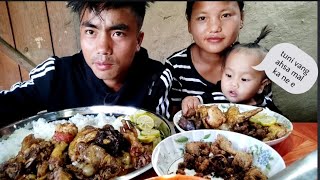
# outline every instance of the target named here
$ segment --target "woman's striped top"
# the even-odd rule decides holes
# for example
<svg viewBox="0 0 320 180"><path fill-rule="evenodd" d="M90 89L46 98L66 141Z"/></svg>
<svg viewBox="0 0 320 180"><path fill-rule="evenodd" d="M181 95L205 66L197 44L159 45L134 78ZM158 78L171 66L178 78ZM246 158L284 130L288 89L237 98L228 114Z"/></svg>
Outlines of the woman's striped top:
<svg viewBox="0 0 320 180"><path fill-rule="evenodd" d="M161 77L165 85L169 90L168 94L168 98L170 102L170 106L177 106L181 109L181 103L184 97L189 96L196 96L204 103L217 103L227 103L229 102L226 98L221 91L221 84L220 80L216 85L204 79L197 71L194 66L192 62L191 55L191 48L192 44L186 48L181 50L174 53L166 59L165 64L166 68L164 72ZM271 84L264 89L267 91L262 99L262 102L265 98L272 102L271 96L272 98ZM207 102L203 102L201 95L205 96ZM208 96L212 100L208 100Z"/></svg>
<svg viewBox="0 0 320 180"><path fill-rule="evenodd" d="M198 73L193 64L191 58L190 47L191 49L192 44L186 48L174 53L174 54L167 58L165 63L166 67L167 75L164 75L169 82L165 83L171 89L169 93L169 100L173 106L181 106L181 102L184 97L189 96L198 96L204 93L221 92L221 87L220 82L214 84L206 80ZM222 93L213 94L213 97L216 102L228 102Z"/></svg>

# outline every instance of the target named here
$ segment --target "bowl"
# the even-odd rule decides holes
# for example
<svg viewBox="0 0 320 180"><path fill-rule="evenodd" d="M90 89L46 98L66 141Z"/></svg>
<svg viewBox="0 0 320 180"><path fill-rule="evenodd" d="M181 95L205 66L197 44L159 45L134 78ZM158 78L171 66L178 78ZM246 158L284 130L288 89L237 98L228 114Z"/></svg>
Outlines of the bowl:
<svg viewBox="0 0 320 180"><path fill-rule="evenodd" d="M125 106L112 106L104 105L102 106L93 106L83 107L68 109L63 110L54 112L44 112L11 124L7 126L0 129L0 148L3 151L11 151L11 150L3 146L5 146L2 141L8 138L17 130L22 128L26 128L31 130L33 128L32 123L33 122L43 118L45 122L50 122L60 120L67 120L73 117L73 118L79 114L85 116L93 116L98 118L98 115L103 115L115 117L113 122L118 120L118 117L124 117L132 115L136 113L147 112L152 115L152 118L157 120L161 125L164 130L165 128L165 137L175 134L174 126L167 120L163 117L147 111L146 110L133 107ZM119 177L116 179L131 179L139 175L152 168L152 164L151 163L141 168ZM22 144L20 143L24 137L18 142L18 146ZM0 160L3 160L4 157L0 157ZM42 128L43 130L43 127L37 127L37 129ZM16 150L12 151L12 152L14 154ZM114 123L118 125L120 123ZM5 162L8 159L4 159Z"/></svg>
<svg viewBox="0 0 320 180"><path fill-rule="evenodd" d="M271 146L275 145L283 141L290 135L293 130L293 126L290 120L280 114L265 108L262 109L264 110L259 113L265 113L269 116L272 116L276 118L277 122L278 123L284 125L284 126L287 130L287 133L283 136L280 138L263 142ZM209 106L213 105L217 105L218 107L221 111L226 112L230 106L232 106L236 105L239 109L240 113L246 111L258 108L256 106L244 105L240 104L224 103L214 103L212 104L205 104L203 105ZM174 115L173 120L174 126L181 132L187 131L180 127L178 123L182 115L182 111L180 110Z"/></svg>
<svg viewBox="0 0 320 180"><path fill-rule="evenodd" d="M259 168L268 178L272 176L285 168L285 163L281 156L271 147L261 141L258 140L249 136L234 132L221 130L214 130L207 129L203 130L198 130L186 131L175 134L168 137L159 143L154 150L152 154L152 164L154 169L158 176L170 175L175 174L179 163L183 161L183 156L185 149L185 144L188 142L198 141L209 142L213 142L218 137L216 136L220 134L227 138L232 143L232 147L236 150L243 151L243 152L252 153L253 157L253 165Z"/></svg>

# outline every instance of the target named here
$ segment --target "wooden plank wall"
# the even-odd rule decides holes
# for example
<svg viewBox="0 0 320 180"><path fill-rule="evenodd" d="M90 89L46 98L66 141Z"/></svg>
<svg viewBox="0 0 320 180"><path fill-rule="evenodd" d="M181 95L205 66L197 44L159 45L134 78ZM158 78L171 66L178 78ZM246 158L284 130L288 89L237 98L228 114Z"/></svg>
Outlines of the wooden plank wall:
<svg viewBox="0 0 320 180"><path fill-rule="evenodd" d="M7 89L13 83L21 80L19 68L19 65L17 64L13 61L1 51L0 52L0 90L3 89ZM6 2L1 1L0 4L0 10L1 8L0 15L0 20L1 24L0 29L0 35L2 39L3 39L9 44L13 47L15 47L14 41L12 35L12 30L10 24L8 13L6 6ZM6 76L6 74L10 74L10 76Z"/></svg>
<svg viewBox="0 0 320 180"><path fill-rule="evenodd" d="M37 65L41 63L49 57L53 55L60 56L66 56L74 54L80 50L79 31L79 19L77 14L71 13L70 9L66 8L66 2L61 2L29 1L25 2L21 1L10 1L8 2L0 1L0 37L28 59L32 62ZM15 59L11 59L6 52L0 51L0 90L8 89L15 83L19 81L24 81L29 79L28 75L30 68L29 69L25 67Z"/></svg>

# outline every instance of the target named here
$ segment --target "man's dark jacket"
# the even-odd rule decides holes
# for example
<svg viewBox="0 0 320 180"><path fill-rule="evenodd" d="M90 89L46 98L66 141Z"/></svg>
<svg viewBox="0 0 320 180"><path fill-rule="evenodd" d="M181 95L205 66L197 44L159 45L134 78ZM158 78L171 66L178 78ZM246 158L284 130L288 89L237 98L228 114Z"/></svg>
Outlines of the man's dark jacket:
<svg viewBox="0 0 320 180"><path fill-rule="evenodd" d="M46 110L49 112L72 108L99 105L117 105L132 106L149 110L155 112L161 97L164 91L156 87L154 83L158 78L164 68L161 62L150 59L146 50L143 47L135 56L123 87L117 92L113 92L102 80L97 78L85 61L82 51L72 56L60 58L54 56L49 58L30 72L30 80L22 83L17 83L8 91L0 91L0 116L1 114L0 126L11 123L17 120L36 114L41 111Z"/></svg>

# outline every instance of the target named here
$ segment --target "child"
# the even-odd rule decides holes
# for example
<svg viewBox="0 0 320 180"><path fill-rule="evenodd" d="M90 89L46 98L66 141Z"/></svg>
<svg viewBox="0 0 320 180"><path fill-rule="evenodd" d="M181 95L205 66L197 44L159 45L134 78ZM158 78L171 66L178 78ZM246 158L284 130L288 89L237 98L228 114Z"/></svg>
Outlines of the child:
<svg viewBox="0 0 320 180"><path fill-rule="evenodd" d="M190 46L175 53L168 58L167 59L165 64L166 68L161 77L167 89L168 99L164 99L163 101L169 101L171 118L180 108L182 99L187 96L191 96L200 95L204 93L210 93L213 91L221 91L220 85L217 83L221 80L222 72L222 68L224 60L224 51L237 41L238 36L243 24L243 11L244 3L241 1L188 1L186 9L186 18L188 22L188 32L192 35L194 42Z"/></svg>
<svg viewBox="0 0 320 180"><path fill-rule="evenodd" d="M198 96L189 96L183 99L182 104L182 111L184 116L190 116L193 112L195 107L202 103L225 102L253 105L261 107L267 107L276 112L281 113L271 100L263 93L266 86L272 82L267 77L264 71L257 71L251 67L260 64L266 55L268 50L262 47L258 44L260 40L266 37L266 35L270 33L270 31L266 25L262 30L258 38L252 43L242 44L238 44L232 47L226 56L226 61L224 66L223 73L221 80L221 86L222 92L205 93Z"/></svg>

